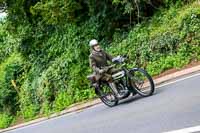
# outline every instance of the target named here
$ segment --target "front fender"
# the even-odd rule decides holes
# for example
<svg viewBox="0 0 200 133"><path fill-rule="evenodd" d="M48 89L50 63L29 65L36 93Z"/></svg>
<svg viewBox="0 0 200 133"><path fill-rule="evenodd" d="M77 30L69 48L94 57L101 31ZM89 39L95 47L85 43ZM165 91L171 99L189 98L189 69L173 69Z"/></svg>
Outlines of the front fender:
<svg viewBox="0 0 200 133"><path fill-rule="evenodd" d="M130 73L134 72L139 70L141 68L133 68L129 70L128 71L127 75L130 79L131 76Z"/></svg>
<svg viewBox="0 0 200 133"><path fill-rule="evenodd" d="M129 70L129 72L134 71L136 71L140 69L138 68L133 68Z"/></svg>

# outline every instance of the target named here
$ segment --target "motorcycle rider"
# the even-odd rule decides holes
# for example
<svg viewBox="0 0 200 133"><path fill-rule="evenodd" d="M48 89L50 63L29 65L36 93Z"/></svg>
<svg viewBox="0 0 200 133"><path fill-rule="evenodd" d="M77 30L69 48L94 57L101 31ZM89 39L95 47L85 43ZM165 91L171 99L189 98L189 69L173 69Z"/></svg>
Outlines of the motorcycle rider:
<svg viewBox="0 0 200 133"><path fill-rule="evenodd" d="M113 62L113 60L114 58L109 54L102 50L97 40L95 39L94 39L89 42L89 46L91 47L91 53L89 57L90 63L90 65L94 72L96 76L97 80L100 80L108 82L109 85L112 89L117 97L120 98L124 96L124 95L129 92L124 92L124 94L118 93L118 90L115 84L112 79L112 74L120 70L114 68L108 69L110 70L105 69L108 65L108 61Z"/></svg>

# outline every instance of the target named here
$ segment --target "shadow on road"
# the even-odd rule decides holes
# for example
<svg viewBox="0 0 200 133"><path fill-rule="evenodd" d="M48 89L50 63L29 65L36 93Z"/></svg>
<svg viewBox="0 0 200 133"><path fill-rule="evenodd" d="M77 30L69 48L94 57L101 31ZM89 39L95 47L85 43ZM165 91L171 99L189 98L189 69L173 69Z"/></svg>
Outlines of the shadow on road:
<svg viewBox="0 0 200 133"><path fill-rule="evenodd" d="M128 104L134 101L137 101L141 99L146 98L139 95L137 93L135 96L131 96L126 99L125 99L121 101L120 101L119 105ZM155 93L150 97L155 96L156 96L163 92L164 91L166 90L164 89L156 89ZM145 97L147 98L149 97Z"/></svg>

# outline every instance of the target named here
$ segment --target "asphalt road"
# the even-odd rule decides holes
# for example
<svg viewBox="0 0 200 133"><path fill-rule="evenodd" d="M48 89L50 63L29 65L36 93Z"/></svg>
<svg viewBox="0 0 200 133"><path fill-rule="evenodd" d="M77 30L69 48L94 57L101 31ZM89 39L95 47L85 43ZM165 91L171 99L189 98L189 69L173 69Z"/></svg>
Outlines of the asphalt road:
<svg viewBox="0 0 200 133"><path fill-rule="evenodd" d="M117 106L112 108L107 107L103 104L100 104L77 113L70 114L55 118L32 125L17 129L7 132L8 133L158 133L176 130L200 125L200 75L196 75L196 76L161 87L156 90L156 94L150 97L144 98L139 97L141 96L136 96L129 99Z"/></svg>

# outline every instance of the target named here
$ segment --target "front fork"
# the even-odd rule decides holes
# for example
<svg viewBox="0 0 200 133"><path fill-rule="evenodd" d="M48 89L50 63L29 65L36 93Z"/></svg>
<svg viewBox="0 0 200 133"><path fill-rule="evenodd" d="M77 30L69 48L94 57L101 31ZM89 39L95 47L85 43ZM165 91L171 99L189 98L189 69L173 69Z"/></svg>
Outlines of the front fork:
<svg viewBox="0 0 200 133"><path fill-rule="evenodd" d="M126 76L126 85L130 92L134 95L137 93L135 89L135 88L136 87L131 85L132 80L131 82L131 76L128 70L126 69L125 68ZM136 69L138 68L133 68Z"/></svg>

